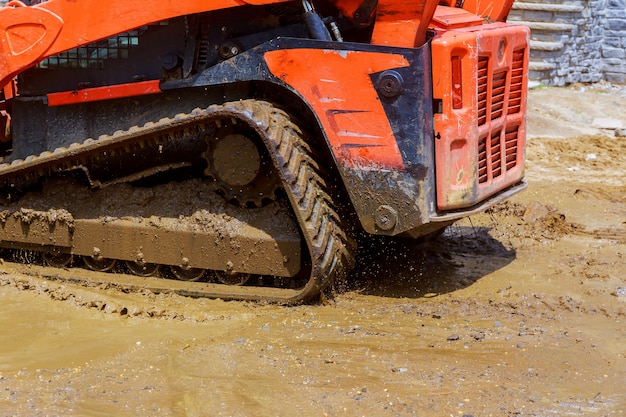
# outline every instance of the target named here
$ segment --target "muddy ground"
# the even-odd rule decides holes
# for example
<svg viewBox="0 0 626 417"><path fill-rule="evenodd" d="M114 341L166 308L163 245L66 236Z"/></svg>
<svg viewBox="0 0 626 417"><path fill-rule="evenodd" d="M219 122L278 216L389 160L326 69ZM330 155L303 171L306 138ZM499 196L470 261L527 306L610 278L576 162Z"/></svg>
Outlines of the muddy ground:
<svg viewBox="0 0 626 417"><path fill-rule="evenodd" d="M283 307L142 293L134 294L62 284L17 274L14 265L5 262L0 269L0 416L326 416L609 416L626 414L626 140L607 127L619 119L626 127L626 89L606 86L533 89L529 98L528 190L492 210L457 223L432 245L393 241L375 242L364 251L349 281L331 304Z"/></svg>

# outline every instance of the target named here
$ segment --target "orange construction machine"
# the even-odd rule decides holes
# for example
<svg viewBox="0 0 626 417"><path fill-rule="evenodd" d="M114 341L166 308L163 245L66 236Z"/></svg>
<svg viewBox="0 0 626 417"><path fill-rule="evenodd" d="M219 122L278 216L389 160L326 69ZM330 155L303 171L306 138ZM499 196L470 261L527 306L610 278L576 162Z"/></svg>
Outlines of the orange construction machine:
<svg viewBox="0 0 626 417"><path fill-rule="evenodd" d="M513 0L476 1L386 0L188 0L130 1L52 0L30 5L13 0L0 9L0 214L0 244L10 256L18 252L54 267L83 266L81 277L198 296L294 303L313 298L353 266L356 249L354 233L416 238L431 235L465 216L481 211L523 189L529 29L504 23Z"/></svg>

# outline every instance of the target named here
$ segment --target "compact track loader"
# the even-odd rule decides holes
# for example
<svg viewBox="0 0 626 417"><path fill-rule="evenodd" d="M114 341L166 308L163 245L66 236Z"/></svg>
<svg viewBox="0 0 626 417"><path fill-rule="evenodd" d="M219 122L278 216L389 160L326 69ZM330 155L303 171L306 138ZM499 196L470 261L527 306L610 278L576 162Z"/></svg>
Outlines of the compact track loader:
<svg viewBox="0 0 626 417"><path fill-rule="evenodd" d="M459 219L485 209L523 189L529 29L505 23L512 0L477 1L385 0L180 0L137 1L51 0L35 4L10 1L0 11L0 245L8 256L42 260L63 276L69 266L78 266L80 280L208 297L295 303L316 297L337 278L344 278L355 262L355 233L416 238L433 234Z"/></svg>

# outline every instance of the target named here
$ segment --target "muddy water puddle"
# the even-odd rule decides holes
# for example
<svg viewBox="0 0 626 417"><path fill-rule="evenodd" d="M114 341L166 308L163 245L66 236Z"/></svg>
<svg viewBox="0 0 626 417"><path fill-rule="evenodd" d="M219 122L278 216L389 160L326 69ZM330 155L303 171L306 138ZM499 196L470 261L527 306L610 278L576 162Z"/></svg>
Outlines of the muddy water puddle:
<svg viewBox="0 0 626 417"><path fill-rule="evenodd" d="M189 335L190 327L183 322L171 327L167 321L154 321L150 323L150 331L144 331L147 322L135 319L119 320L120 316L106 313L95 309L80 309L66 302L51 302L47 296L18 290L11 285L0 287L3 314L0 318L0 338L2 342L0 353L0 371L4 374L25 370L70 368L84 365L89 361L100 360L117 353L122 352L133 346L161 340L165 338L185 337Z"/></svg>

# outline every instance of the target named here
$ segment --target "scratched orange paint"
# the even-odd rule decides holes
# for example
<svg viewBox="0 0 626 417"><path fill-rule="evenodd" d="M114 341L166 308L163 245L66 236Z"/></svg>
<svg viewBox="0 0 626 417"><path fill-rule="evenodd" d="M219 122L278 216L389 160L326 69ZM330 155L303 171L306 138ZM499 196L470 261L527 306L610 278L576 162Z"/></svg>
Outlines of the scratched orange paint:
<svg viewBox="0 0 626 417"><path fill-rule="evenodd" d="M381 167L399 169L405 168L391 126L369 75L393 68L406 67L410 64L402 55L386 53L343 51L316 49L292 49L266 52L265 58L271 72L298 91L313 107L325 130L329 141L339 162L352 167L366 169L370 167L375 170Z"/></svg>

